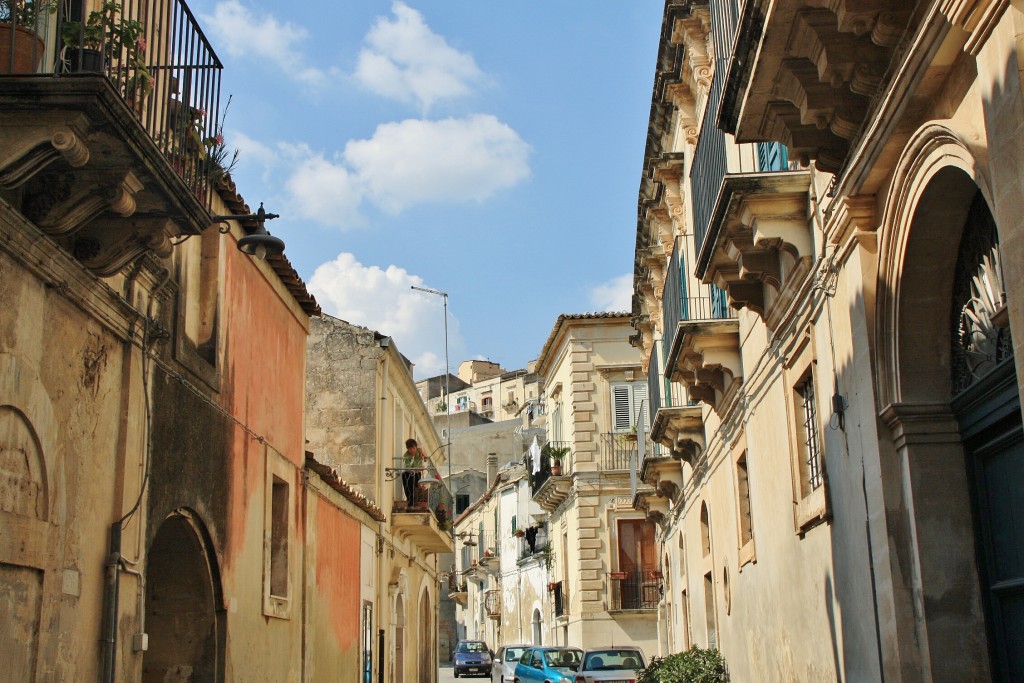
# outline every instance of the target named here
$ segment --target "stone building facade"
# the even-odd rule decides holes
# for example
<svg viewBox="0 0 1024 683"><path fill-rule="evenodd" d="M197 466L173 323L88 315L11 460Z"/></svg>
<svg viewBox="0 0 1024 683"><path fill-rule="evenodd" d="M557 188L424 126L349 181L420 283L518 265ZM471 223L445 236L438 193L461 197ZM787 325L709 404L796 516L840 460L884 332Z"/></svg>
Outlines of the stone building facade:
<svg viewBox="0 0 1024 683"><path fill-rule="evenodd" d="M413 381L411 364L400 352L392 339L371 330L325 315L313 321L308 343L308 376L306 392L307 447L316 459L333 469L344 483L362 494L386 515L362 527L364 543L339 546L351 565L358 558L363 574L335 590L347 592L359 591L372 622L365 625L370 640L362 639L359 651L371 653L370 680L434 681L439 661L447 661L452 632L439 639L440 559L453 552L451 530L453 502L446 485L436 477L445 463L445 452ZM430 468L417 474L437 482L428 488L421 486L422 504L407 500L403 487L404 466L401 458L407 438L414 438L430 459Z"/></svg>
<svg viewBox="0 0 1024 683"><path fill-rule="evenodd" d="M1024 124L1022 6L1012 2L838 2L666 1L640 195L632 319L651 389L655 448L642 466L641 477L653 488L635 501L658 525L659 554L666 581L659 607L663 652L699 645L719 647L737 680L1013 681L1024 675L1020 527L1024 470L1016 349L1024 329L1019 289L1024 148L1017 141Z"/></svg>
<svg viewBox="0 0 1024 683"><path fill-rule="evenodd" d="M661 580L654 550L654 526L643 513L634 510L630 470L638 455L638 422L646 425L646 380L641 371L638 351L630 346L630 316L625 313L598 313L559 316L538 358L536 368L545 385L546 446L541 455L540 472L532 475L533 500L549 515L547 524L551 548L551 585L547 598L555 614L545 635L545 643L584 646L600 643L633 643L651 654L657 650L657 594ZM552 448L567 453L558 464L551 461Z"/></svg>

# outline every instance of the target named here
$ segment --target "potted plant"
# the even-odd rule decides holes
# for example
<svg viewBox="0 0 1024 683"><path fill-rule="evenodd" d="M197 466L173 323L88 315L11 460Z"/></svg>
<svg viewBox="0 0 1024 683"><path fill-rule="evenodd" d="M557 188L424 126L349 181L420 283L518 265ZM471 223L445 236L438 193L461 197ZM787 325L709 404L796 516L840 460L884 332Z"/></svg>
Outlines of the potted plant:
<svg viewBox="0 0 1024 683"><path fill-rule="evenodd" d="M525 532L522 528L517 528L513 533L514 536L520 538L525 536Z"/></svg>
<svg viewBox="0 0 1024 683"><path fill-rule="evenodd" d="M562 473L561 461L571 450L569 446L554 446L549 443L542 448L542 456L546 456L550 459L551 465L551 474L554 476L560 476Z"/></svg>
<svg viewBox="0 0 1024 683"><path fill-rule="evenodd" d="M122 5L114 0L106 0L99 10L91 12L85 22L65 21L61 29L61 37L65 52L64 63L70 72L103 72L106 66L117 65L115 85L127 101L140 108L142 102L152 89L152 77L144 60L147 46L144 27L140 20L124 18Z"/></svg>
<svg viewBox="0 0 1024 683"><path fill-rule="evenodd" d="M0 0L0 74L17 73L32 73L36 71L45 48L43 40L38 31L45 29L46 17L55 13L58 6L49 0ZM13 72L11 68L11 54L14 58Z"/></svg>

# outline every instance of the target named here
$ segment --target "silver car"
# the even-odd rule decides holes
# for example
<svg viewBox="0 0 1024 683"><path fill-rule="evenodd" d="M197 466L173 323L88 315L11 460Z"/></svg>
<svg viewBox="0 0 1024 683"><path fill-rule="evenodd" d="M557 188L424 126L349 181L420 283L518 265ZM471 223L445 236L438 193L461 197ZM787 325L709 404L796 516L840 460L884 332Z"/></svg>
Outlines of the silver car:
<svg viewBox="0 0 1024 683"><path fill-rule="evenodd" d="M494 656L491 677L493 683L513 683L514 679L514 674L516 665L525 650L533 646L526 644L510 644L499 647Z"/></svg>
<svg viewBox="0 0 1024 683"><path fill-rule="evenodd" d="M631 647L609 647L597 649L589 649L584 652L581 667L576 673L575 682L580 683L635 683L636 675L636 670L646 667L646 662L642 652L639 648Z"/></svg>

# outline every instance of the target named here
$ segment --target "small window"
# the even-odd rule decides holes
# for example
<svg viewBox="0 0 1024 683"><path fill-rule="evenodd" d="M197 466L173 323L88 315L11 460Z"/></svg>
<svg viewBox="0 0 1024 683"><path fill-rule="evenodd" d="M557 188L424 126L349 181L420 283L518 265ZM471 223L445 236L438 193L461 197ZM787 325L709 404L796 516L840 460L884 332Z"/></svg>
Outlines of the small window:
<svg viewBox="0 0 1024 683"><path fill-rule="evenodd" d="M636 427L641 421L649 430L648 407L648 387L646 382L614 384L611 386L612 394L612 410L613 432L626 432Z"/></svg>
<svg viewBox="0 0 1024 683"><path fill-rule="evenodd" d="M791 458L795 520L796 531L802 535L808 528L828 519L827 481L824 445L819 423L818 404L819 398L814 373L815 364L809 343L795 360L790 382L790 428Z"/></svg>
<svg viewBox="0 0 1024 683"><path fill-rule="evenodd" d="M270 547L270 592L272 596L288 598L288 511L289 489L288 483L274 475L272 486L271 536Z"/></svg>
<svg viewBox="0 0 1024 683"><path fill-rule="evenodd" d="M799 433L801 438L801 468L803 492L805 496L823 484L821 453L817 422L815 388L812 374L808 373L806 377L797 385L796 391L800 408L799 415L801 422Z"/></svg>
<svg viewBox="0 0 1024 683"><path fill-rule="evenodd" d="M742 447L734 453L734 458L737 510L738 538L738 563L741 572L744 565L755 560L755 556L751 498L750 491L750 481L748 469L748 451Z"/></svg>
<svg viewBox="0 0 1024 683"><path fill-rule="evenodd" d="M456 506L456 515L460 514L468 508L470 504L470 498L469 494L456 494L455 498Z"/></svg>

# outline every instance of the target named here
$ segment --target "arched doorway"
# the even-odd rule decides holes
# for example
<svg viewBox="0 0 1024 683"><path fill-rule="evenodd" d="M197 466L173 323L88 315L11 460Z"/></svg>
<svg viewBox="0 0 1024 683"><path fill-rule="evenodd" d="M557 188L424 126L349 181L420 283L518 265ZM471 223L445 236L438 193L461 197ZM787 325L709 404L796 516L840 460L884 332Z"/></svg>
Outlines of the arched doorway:
<svg viewBox="0 0 1024 683"><path fill-rule="evenodd" d="M899 480L890 480L889 507L906 514L904 523L891 516L890 538L900 563L912 570L902 575L906 624L912 620L914 637L900 639L912 644L923 670L940 671L951 680L1021 680L1024 674L1024 456L1018 383L1014 366L997 225L973 174L973 159L950 133L936 129L921 132L903 163L915 173L903 179L909 188L897 209L907 218L892 217L881 252L879 290L880 402L891 430ZM951 663L943 653L955 650L964 654Z"/></svg>
<svg viewBox="0 0 1024 683"><path fill-rule="evenodd" d="M223 680L223 630L220 618L219 574L216 570L205 529L186 511L178 511L164 520L157 532L148 555L145 617L150 646L143 659L142 683L164 683L168 681L187 681L191 683L215 683Z"/></svg>
<svg viewBox="0 0 1024 683"><path fill-rule="evenodd" d="M418 669L419 673L418 678L418 683L431 683L436 674L437 668L433 658L437 636L433 624L433 616L429 592L425 589L422 593L419 607L420 619Z"/></svg>
<svg viewBox="0 0 1024 683"><path fill-rule="evenodd" d="M405 618L404 601L402 595L396 596L396 614L394 648L394 672L393 679L395 683L403 683L404 679L405 657L404 653L405 645Z"/></svg>
<svg viewBox="0 0 1024 683"><path fill-rule="evenodd" d="M541 613L539 608L535 608L533 611L532 622L532 645L539 646L543 645L542 634L542 620Z"/></svg>

